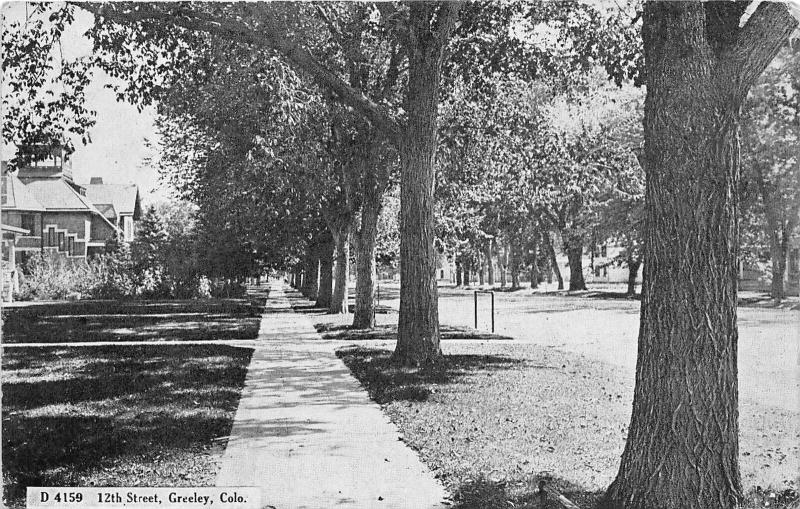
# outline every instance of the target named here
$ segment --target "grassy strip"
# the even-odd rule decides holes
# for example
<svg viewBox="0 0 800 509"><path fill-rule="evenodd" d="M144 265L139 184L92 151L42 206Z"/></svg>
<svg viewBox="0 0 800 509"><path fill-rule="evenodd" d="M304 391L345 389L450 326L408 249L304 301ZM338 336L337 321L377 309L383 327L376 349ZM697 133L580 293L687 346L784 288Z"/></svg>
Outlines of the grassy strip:
<svg viewBox="0 0 800 509"><path fill-rule="evenodd" d="M416 451L453 494L455 508L557 507L540 504L538 482L544 479L583 509L595 508L602 492L615 477L624 445L631 406L631 381L616 369L588 359L532 344L488 342L442 344L446 355L442 365L422 370L397 367L390 362L390 350L352 346L341 348L337 353L399 428L405 441ZM786 507L797 498L793 480L787 480L779 489L750 488L745 507ZM784 480L794 475L790 463L768 460L761 453L742 456L742 472L755 472L765 460ZM742 424L744 450L765 446L753 436L767 436L761 425L748 417Z"/></svg>
<svg viewBox="0 0 800 509"><path fill-rule="evenodd" d="M5 349L2 360L3 419L2 424L4 497L6 506L23 507L26 486L196 486L213 485L217 469L217 462L224 449L243 385L252 350L218 345L164 346L135 346Z"/></svg>
<svg viewBox="0 0 800 509"><path fill-rule="evenodd" d="M313 324L323 339L345 340L349 341L370 340L397 341L397 324L386 325L378 325L372 329L354 329L348 325L338 325L332 322L322 322ZM440 325L441 340L467 339L478 340L495 340L500 339L511 340L511 337L480 331L469 327Z"/></svg>
<svg viewBox="0 0 800 509"><path fill-rule="evenodd" d="M43 304L3 310L3 343L36 342L40 343L117 341L205 341L209 340L252 339L257 336L260 319L261 308L253 301L241 300L207 300L203 301L109 302L104 301Z"/></svg>

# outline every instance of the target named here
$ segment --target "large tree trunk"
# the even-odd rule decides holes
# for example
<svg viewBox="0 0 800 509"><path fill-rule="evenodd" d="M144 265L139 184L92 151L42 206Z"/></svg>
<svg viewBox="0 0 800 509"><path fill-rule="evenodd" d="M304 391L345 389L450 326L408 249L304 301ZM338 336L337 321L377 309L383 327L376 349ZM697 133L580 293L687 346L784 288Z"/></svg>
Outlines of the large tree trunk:
<svg viewBox="0 0 800 509"><path fill-rule="evenodd" d="M501 288L505 287L507 283L507 275L508 259L508 255L505 242L503 245L502 253L500 257L501 283Z"/></svg>
<svg viewBox="0 0 800 509"><path fill-rule="evenodd" d="M566 243L565 248L567 255L570 268L570 276L569 289L570 291L581 290L587 290L586 286L583 271L582 261L583 247L582 243L580 239L572 238Z"/></svg>
<svg viewBox="0 0 800 509"><path fill-rule="evenodd" d="M561 274L559 266L557 261L555 249L552 242L549 232L544 232L542 236L547 250L550 262L551 270L556 275L559 290L564 290L564 285L563 278Z"/></svg>
<svg viewBox="0 0 800 509"><path fill-rule="evenodd" d="M520 281L520 251L518 246L515 241L512 240L509 244L508 250L509 252L509 267L511 278L511 290L521 288Z"/></svg>
<svg viewBox="0 0 800 509"><path fill-rule="evenodd" d="M462 264L463 270L463 285L468 288L470 284L471 260L465 259Z"/></svg>
<svg viewBox="0 0 800 509"><path fill-rule="evenodd" d="M635 295L636 291L636 281L641 263L641 258L629 257L627 261L628 269L629 269L628 276L627 290L626 294L629 296Z"/></svg>
<svg viewBox="0 0 800 509"><path fill-rule="evenodd" d="M539 277L537 255L538 247L537 242L534 241L531 246L531 255L530 278L530 284L532 290L538 288L539 282Z"/></svg>
<svg viewBox="0 0 800 509"><path fill-rule="evenodd" d="M788 24L765 18L786 6L763 3L742 29L737 28L744 6L723 2L652 2L645 2L643 27L646 81L644 167L646 171L644 269L636 377L632 416L619 473L606 494L605 507L631 509L674 508L737 508L742 499L738 454L737 328L736 324L738 232L736 223L739 170L738 129L741 105L751 85L775 53L797 23ZM768 35L777 29L786 31L779 39Z"/></svg>
<svg viewBox="0 0 800 509"><path fill-rule="evenodd" d="M490 238L487 242L486 251L485 255L487 266L487 281L488 285L493 287L495 283L494 275L493 254L493 248L494 240Z"/></svg>
<svg viewBox="0 0 800 509"><path fill-rule="evenodd" d="M772 269L771 296L774 299L779 301L785 299L785 284L786 264L788 253L788 243L785 238L781 238L780 232L773 230L770 236L770 253Z"/></svg>
<svg viewBox="0 0 800 509"><path fill-rule="evenodd" d="M377 270L376 261L376 242L378 231L378 221L380 213L383 193L386 185L384 179L376 176L377 157L370 157L368 163L371 167L364 172L364 190L360 229L356 237L356 296L353 323L353 327L358 329L373 328L375 324L375 291Z"/></svg>
<svg viewBox="0 0 800 509"><path fill-rule="evenodd" d="M462 272L463 268L462 263L460 259L457 255L455 263L456 279L456 286L458 287L462 286Z"/></svg>
<svg viewBox="0 0 800 509"><path fill-rule="evenodd" d="M349 264L349 245L351 225L349 223L346 225L341 225L332 231L334 242L335 255L334 270L334 284L332 296L328 312L332 314L343 313L348 313L348 294Z"/></svg>
<svg viewBox="0 0 800 509"><path fill-rule="evenodd" d="M318 268L319 260L317 254L317 245L312 245L308 248L308 252L304 261L304 272L305 276L301 290L302 294L307 298L314 301L317 297L318 289Z"/></svg>
<svg viewBox="0 0 800 509"><path fill-rule="evenodd" d="M478 273L479 286L485 286L485 277L484 272L486 259L480 255L480 252L478 252L478 261L477 265Z"/></svg>
<svg viewBox="0 0 800 509"><path fill-rule="evenodd" d="M332 240L329 236L320 244L319 253L319 289L315 306L319 308L328 309L331 303L333 287L333 264L334 248Z"/></svg>
<svg viewBox="0 0 800 509"><path fill-rule="evenodd" d="M435 173L434 160L437 144L437 121L440 78L444 51L457 15L458 5L454 3L413 2L409 7L408 81L404 105L407 112L407 122L400 141L401 167L401 213L400 236L401 280L398 338L393 358L401 364L417 366L437 362L441 357L436 274L436 252L434 246L434 192Z"/></svg>

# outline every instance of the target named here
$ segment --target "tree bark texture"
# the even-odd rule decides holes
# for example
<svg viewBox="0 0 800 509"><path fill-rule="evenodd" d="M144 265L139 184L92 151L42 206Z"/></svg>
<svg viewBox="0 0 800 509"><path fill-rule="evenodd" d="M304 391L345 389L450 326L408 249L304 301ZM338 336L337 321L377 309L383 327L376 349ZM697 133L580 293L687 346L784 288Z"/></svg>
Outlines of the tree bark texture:
<svg viewBox="0 0 800 509"><path fill-rule="evenodd" d="M402 365L419 366L437 362L441 357L436 274L436 253L434 245L434 192L435 174L434 160L437 144L437 121L440 80L444 51L457 15L458 7L456 3L414 2L409 7L408 82L404 104L407 112L407 120L400 144L401 172L401 206L400 237L401 281L398 338L393 358Z"/></svg>
<svg viewBox="0 0 800 509"><path fill-rule="evenodd" d="M308 252L304 261L304 270L305 276L301 290L302 294L307 298L314 301L317 297L319 280L318 282L319 273L318 268L319 260L316 252L317 246L312 244L308 249Z"/></svg>
<svg viewBox="0 0 800 509"><path fill-rule="evenodd" d="M329 314L348 313L348 288L347 288L349 276L349 256L350 234L351 227L349 223L336 228L332 232L334 243L335 254L334 273L334 282L332 296L329 308Z"/></svg>
<svg viewBox="0 0 800 509"><path fill-rule="evenodd" d="M378 168L377 146L371 143L363 163L365 167L362 172L363 184L362 206L360 227L356 235L356 296L354 312L353 327L358 329L371 328L375 327L375 294L377 270L376 257L376 249L378 229L378 220L380 214L383 194L388 182L387 168Z"/></svg>
<svg viewBox="0 0 800 509"><path fill-rule="evenodd" d="M603 506L616 509L701 508L737 508L743 498L738 461L737 298L737 188L739 177L738 131L741 106L749 88L797 24L787 24L785 5L762 3L742 29L737 27L745 6L723 2L652 2L644 3L643 30L646 80L644 168L646 172L644 266L637 365L632 417L618 475L607 491Z"/></svg>
<svg viewBox="0 0 800 509"><path fill-rule="evenodd" d="M531 256L530 279L530 283L531 289L536 289L539 285L539 275L537 253L538 255L538 246L536 242L533 242L531 246Z"/></svg>
<svg viewBox="0 0 800 509"><path fill-rule="evenodd" d="M468 288L470 285L471 262L469 259L465 259L462 264L463 272L463 285Z"/></svg>
<svg viewBox="0 0 800 509"><path fill-rule="evenodd" d="M509 254L509 268L511 279L511 289L517 289L521 288L520 279L521 260L520 259L520 250L515 240L509 242L508 250Z"/></svg>
<svg viewBox="0 0 800 509"><path fill-rule="evenodd" d="M627 292L625 293L629 296L635 295L636 291L636 281L641 264L641 259L635 258L629 258L627 263L629 271L628 274Z"/></svg>
<svg viewBox="0 0 800 509"><path fill-rule="evenodd" d="M486 258L481 256L479 252L479 259L477 264L478 274L479 286L485 286L485 270Z"/></svg>
<svg viewBox="0 0 800 509"><path fill-rule="evenodd" d="M485 256L487 264L487 282L489 286L494 286L495 282L494 274L493 255L493 250L494 240L490 238L487 242L486 251Z"/></svg>
<svg viewBox="0 0 800 509"><path fill-rule="evenodd" d="M333 266L334 246L331 238L329 237L320 243L319 250L319 288L315 307L326 309L330 307L332 297L333 285Z"/></svg>
<svg viewBox="0 0 800 509"><path fill-rule="evenodd" d="M462 286L462 263L458 257L457 256L455 264L456 278L456 286L458 287Z"/></svg>
<svg viewBox="0 0 800 509"><path fill-rule="evenodd" d="M551 270L555 275L557 280L559 290L564 290L564 285L563 278L560 271L557 260L554 246L549 232L545 232L542 237L543 238L550 262Z"/></svg>
<svg viewBox="0 0 800 509"><path fill-rule="evenodd" d="M586 290L585 278L584 278L582 262L583 246L580 239L572 238L565 243L565 248L567 255L570 268L570 276L569 289L570 291L581 290Z"/></svg>

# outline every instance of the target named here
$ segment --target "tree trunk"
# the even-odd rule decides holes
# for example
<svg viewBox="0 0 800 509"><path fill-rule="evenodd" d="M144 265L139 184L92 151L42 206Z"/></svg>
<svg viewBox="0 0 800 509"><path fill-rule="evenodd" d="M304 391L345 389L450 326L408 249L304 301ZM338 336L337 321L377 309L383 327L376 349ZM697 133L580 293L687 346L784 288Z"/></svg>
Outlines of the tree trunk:
<svg viewBox="0 0 800 509"><path fill-rule="evenodd" d="M463 270L462 263L460 257L456 257L455 267L456 273L456 286L458 287L462 286L462 268Z"/></svg>
<svg viewBox="0 0 800 509"><path fill-rule="evenodd" d="M463 272L463 281L464 287L470 287L470 280L471 264L470 260L466 259L462 262Z"/></svg>
<svg viewBox="0 0 800 509"><path fill-rule="evenodd" d="M487 243L486 251L485 256L487 264L487 282L489 286L493 287L495 283L494 275L493 256L493 245L494 241L490 238Z"/></svg>
<svg viewBox="0 0 800 509"><path fill-rule="evenodd" d="M556 275L559 290L564 290L564 284L562 276L558 264L554 247L549 232L545 232L542 237L545 243L549 258L552 271Z"/></svg>
<svg viewBox="0 0 800 509"><path fill-rule="evenodd" d="M308 253L304 261L304 270L305 276L301 290L302 294L307 298L314 301L317 297L318 287L318 268L319 260L317 256L317 245L313 245L308 248Z"/></svg>
<svg viewBox="0 0 800 509"><path fill-rule="evenodd" d="M454 3L413 2L409 5L408 40L408 79L404 104L407 114L407 121L400 140L401 170L401 213L400 236L401 280L398 338L393 358L401 364L415 366L436 363L441 357L436 274L436 253L434 245L434 195L435 172L434 161L437 144L437 122L440 79L444 52L460 6Z"/></svg>
<svg viewBox="0 0 800 509"><path fill-rule="evenodd" d="M478 255L479 259L477 264L479 284L480 286L484 286L485 284L484 267L485 269L485 258L482 257L479 251Z"/></svg>
<svg viewBox="0 0 800 509"><path fill-rule="evenodd" d="M509 244L509 267L511 278L511 290L521 288L520 281L520 257L519 248L513 240Z"/></svg>
<svg viewBox="0 0 800 509"><path fill-rule="evenodd" d="M373 328L375 324L375 290L377 270L376 261L376 243L382 196L385 188L385 183L375 175L377 158L369 158L368 164L372 167L364 171L364 192L361 219L361 226L356 238L356 297L353 323L353 327L359 329Z"/></svg>
<svg viewBox="0 0 800 509"><path fill-rule="evenodd" d="M321 243L319 251L320 260L319 267L319 289L315 307L326 309L330 307L332 298L333 284L333 264L334 246L330 237L328 237L325 242Z"/></svg>
<svg viewBox="0 0 800 509"><path fill-rule="evenodd" d="M636 281L641 263L641 259L637 258L629 257L627 263L629 268L627 290L626 295L631 296L635 295L636 291Z"/></svg>
<svg viewBox="0 0 800 509"><path fill-rule="evenodd" d="M785 286L786 262L788 254L788 243L783 239L775 238L779 237L778 232L774 232L770 240L770 248L772 267L771 298L779 301L785 299Z"/></svg>
<svg viewBox="0 0 800 509"><path fill-rule="evenodd" d="M539 276L537 256L537 249L538 247L535 242L532 247L532 251L530 273L530 283L531 289L536 289L539 285Z"/></svg>
<svg viewBox="0 0 800 509"><path fill-rule="evenodd" d="M332 296L328 312L332 314L348 313L348 294L349 264L350 224L335 229L332 233L334 241L335 252L334 275L334 284Z"/></svg>
<svg viewBox="0 0 800 509"><path fill-rule="evenodd" d="M569 291L582 290L587 290L583 273L582 261L583 247L578 239L571 239L569 243L565 245L570 269Z"/></svg>
<svg viewBox="0 0 800 509"><path fill-rule="evenodd" d="M507 283L507 276L508 256L506 246L507 245L503 244L502 252L500 257L501 283L501 288L505 287Z"/></svg>
<svg viewBox="0 0 800 509"><path fill-rule="evenodd" d="M636 374L632 417L619 472L606 495L603 507L631 509L674 508L738 508L743 496L738 462L737 289L739 133L740 110L748 90L796 25L768 18L782 10L784 18L789 16L784 5L763 2L742 29L737 28L744 7L720 2L645 2L643 28L646 82L644 167L646 171L644 265Z"/></svg>

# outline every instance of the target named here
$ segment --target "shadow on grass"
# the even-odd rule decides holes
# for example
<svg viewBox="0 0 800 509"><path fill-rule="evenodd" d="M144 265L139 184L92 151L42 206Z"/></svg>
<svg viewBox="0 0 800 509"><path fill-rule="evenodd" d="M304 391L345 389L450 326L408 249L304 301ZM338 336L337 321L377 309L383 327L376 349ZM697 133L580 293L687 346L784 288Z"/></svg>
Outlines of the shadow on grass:
<svg viewBox="0 0 800 509"><path fill-rule="evenodd" d="M211 447L213 439L229 435L252 350L220 345L166 346L136 346L6 349L3 356L3 387L2 458L6 501L12 506L24 499L26 486L67 486L77 484L98 469L104 473L102 479L113 479L122 465L139 462L142 485L163 484L167 478L153 466L156 457L162 463L189 451L202 451ZM204 467L213 478L216 466L212 461ZM171 468L181 472L180 459Z"/></svg>
<svg viewBox="0 0 800 509"><path fill-rule="evenodd" d="M104 301L44 304L18 308L10 308L3 311L3 339L5 343L28 343L123 341L194 341L252 339L257 336L262 308L251 301L239 300L209 300L205 301L114 302Z"/></svg>
<svg viewBox="0 0 800 509"><path fill-rule="evenodd" d="M392 352L384 349L353 347L347 347L336 350L337 356L341 358L357 379L365 386L373 400L381 404L397 401L425 401L431 393L432 386L452 383L457 379L472 372L508 369L524 365L526 361L502 356L486 355L446 355L441 363L423 368L409 368L397 366L391 359Z"/></svg>
<svg viewBox="0 0 800 509"><path fill-rule="evenodd" d="M460 509L505 509L511 507L520 508L563 509L563 505L557 502L554 496L540 489L545 482L547 486L555 489L562 495L582 509L596 509L603 492L593 492L562 479L545 474L528 479L506 480L502 481L488 479L484 477L477 479L465 479L456 488L453 497L454 501L453 508Z"/></svg>
<svg viewBox="0 0 800 509"><path fill-rule="evenodd" d="M364 340L381 340L392 341L397 340L397 325L378 325L371 329L355 329L347 325L335 325L328 323L318 323L314 325L324 339L355 341ZM441 340L465 340L512 340L512 337L480 331L469 327L440 325Z"/></svg>

